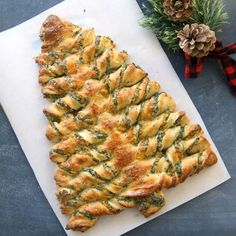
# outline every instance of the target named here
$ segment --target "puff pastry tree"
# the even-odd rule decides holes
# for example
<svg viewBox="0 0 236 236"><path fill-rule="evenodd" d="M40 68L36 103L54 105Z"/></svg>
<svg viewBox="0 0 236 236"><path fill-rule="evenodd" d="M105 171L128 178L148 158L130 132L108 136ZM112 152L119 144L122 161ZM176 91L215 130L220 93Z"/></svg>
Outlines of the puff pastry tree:
<svg viewBox="0 0 236 236"><path fill-rule="evenodd" d="M39 66L39 79L44 96L51 101L51 105L43 110L49 123L46 133L48 139L54 142L50 152L50 159L59 166L54 176L58 187L56 194L61 204L62 213L71 216L66 228L74 230L85 231L95 224L99 216L104 215L116 214L125 208L137 207L142 214L146 217L158 211L165 203L165 198L161 190L175 186L194 174L206 167L215 164L217 159L203 133L199 125L191 124L184 112L176 110L175 101L167 94L160 91L160 86L157 82L149 80L147 73L138 66L132 63L127 63L127 53L116 49L113 41L108 37L96 35L93 29L83 29L54 15L48 17L42 26L40 34L42 45L41 54L35 59Z"/></svg>

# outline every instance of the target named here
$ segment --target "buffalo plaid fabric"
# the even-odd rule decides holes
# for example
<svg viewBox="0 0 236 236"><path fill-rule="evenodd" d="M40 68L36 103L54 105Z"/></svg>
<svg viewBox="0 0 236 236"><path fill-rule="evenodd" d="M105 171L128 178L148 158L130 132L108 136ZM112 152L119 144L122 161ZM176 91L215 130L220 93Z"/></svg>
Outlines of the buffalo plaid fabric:
<svg viewBox="0 0 236 236"><path fill-rule="evenodd" d="M215 57L219 59L225 72L228 82L231 88L234 95L236 96L236 61L229 56L230 55L236 53L236 43L233 43L228 45L224 47L220 41L218 41L217 40L215 49L207 56L210 57ZM185 75L186 79L193 79L198 77L202 70L204 61L205 58L194 58L187 54L185 54L186 64L185 71Z"/></svg>
<svg viewBox="0 0 236 236"><path fill-rule="evenodd" d="M204 58L200 58L200 59L195 57L191 57L191 56L185 53L186 64L185 69L185 78L188 79L196 79L201 72L203 67Z"/></svg>

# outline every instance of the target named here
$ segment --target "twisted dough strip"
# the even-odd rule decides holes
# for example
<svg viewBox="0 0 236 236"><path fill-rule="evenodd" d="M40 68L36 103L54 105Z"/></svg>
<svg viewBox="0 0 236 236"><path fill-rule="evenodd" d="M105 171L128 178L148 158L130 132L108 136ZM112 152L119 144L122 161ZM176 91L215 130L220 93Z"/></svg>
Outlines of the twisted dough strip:
<svg viewBox="0 0 236 236"><path fill-rule="evenodd" d="M184 181L188 177L199 171L203 168L211 165L215 163L215 155L209 151L204 151L201 155L195 154L186 158L182 162L178 162L174 165L176 170L174 174L169 175L164 172L159 173L155 173L158 168L156 163L161 162L161 159L154 163L154 168L152 168L152 172L132 182L126 189L128 189L119 195L133 202L133 199L142 198L145 196L151 196L150 194L164 187L167 188L175 186ZM65 214L69 214L75 212L73 216L70 219L67 226L68 229L72 229L76 228L82 231L85 230L94 225L97 219L96 216L108 214L113 214L118 213L114 210L120 210L120 201L119 205L114 208L110 209L110 202L112 202L120 197L116 197L109 200L97 199L91 203L87 203L77 208L78 210L74 211L76 204L74 201L72 205L73 206L72 210L71 209L62 205L62 210ZM129 177L133 177L137 178L137 165L134 165L125 169L129 173ZM126 183L127 183L131 180L127 178L118 181L120 185ZM117 189L117 182L114 187L109 189L108 191L115 190L116 195L118 194ZM146 212L146 216L149 216L153 211L148 214ZM87 227L84 229L85 225Z"/></svg>
<svg viewBox="0 0 236 236"><path fill-rule="evenodd" d="M59 115L65 112L65 110L70 111L74 108L69 108L65 104L66 97L64 100L60 100L60 104L61 110L57 104L57 109L45 110L45 114L50 121L50 124L46 133L49 140L57 142L64 139L68 138L68 135L73 131L79 130L83 128L89 128L94 126L98 122L97 117L99 115L101 116L104 112L108 111L112 112L115 107L112 99L96 99L95 102L89 105L75 116L66 115L61 122L55 118L55 114ZM174 111L175 105L171 97L164 93L162 93L151 97L151 98L144 101L137 105L131 105L127 108L128 104L120 113L118 113L120 120L119 124L117 124L121 130L125 130L131 126L143 120L150 120L158 116L164 112L170 112ZM77 103L71 103L69 100L70 107L79 108L85 107L88 102L85 97L80 96ZM131 102L135 103L135 99Z"/></svg>
<svg viewBox="0 0 236 236"><path fill-rule="evenodd" d="M189 139L176 142L166 151L167 155L163 160L166 160L165 169L163 170L169 169L169 161L173 162L174 159L176 162L184 157L184 155L202 151L209 148L209 143L201 136L201 131L198 126L194 125L187 125L189 126L184 126L184 130L182 132L182 138ZM110 180L116 176L119 172L113 167L117 168L116 163L111 163L116 160L113 158L112 160L102 164L95 167L92 172L85 171L81 173L79 178L73 178L71 183L74 189L81 190L81 188L87 188L99 183L101 183L109 179ZM70 181L70 176L71 170L75 174L82 169L81 166L77 165L78 158L74 159L73 156L67 161L61 164L61 168L65 169L66 171L70 170L70 173L65 172L60 170L57 172L55 177L59 185L64 186L68 185L68 181ZM88 198L83 192L83 196L86 201L91 198L91 194L87 191L86 191ZM65 191L65 188L62 188L58 193L59 196L60 193ZM127 147L129 150L133 149L132 146ZM90 185L84 186L84 182ZM75 192L73 192L71 196L73 197ZM91 190L94 196L94 190ZM140 153L137 157L140 158ZM70 195L66 194L67 198ZM137 153L140 151L139 148ZM119 143L120 148L121 143ZM114 172L116 174L114 177Z"/></svg>
<svg viewBox="0 0 236 236"><path fill-rule="evenodd" d="M64 95L68 91L79 89L83 86L84 82L89 79L101 79L102 76L109 71L119 68L126 60L127 56L126 52L120 52L114 49L107 49L102 55L97 58L97 60L88 64L81 64L77 63L80 57L75 55L68 57L62 61L49 66L41 66L40 73L39 82L44 85L42 91L45 96L51 98Z"/></svg>
<svg viewBox="0 0 236 236"><path fill-rule="evenodd" d="M215 163L216 159L213 153L209 150L204 152L209 146L208 142L204 138L200 136L201 137L194 137L185 141L181 141L170 147L166 153L167 153L168 158L164 157L157 161L156 158L149 167L154 174L157 168L162 175L156 174L144 176L139 182L134 182L128 187L126 186L130 191L124 193L120 196L131 197L144 196L151 193L159 186L160 190L163 187L170 187L174 186L179 183L183 182L188 175L191 175L205 167L211 165ZM194 136L192 132L199 133L199 126L193 126L185 128L186 131L182 131L183 138L186 138L188 136ZM87 191L87 197L84 193L79 196L84 198L85 202L88 201L89 197L93 196L92 200L99 200L99 197L104 196L100 193L95 193L91 190L89 190L93 192L92 194ZM105 196L108 196L107 191L107 187L110 192L117 194L121 193L117 189L117 184L115 184L115 190L114 188L114 184L111 185L106 186ZM181 160L180 158L178 159L179 154L184 153L194 153L196 152L198 153L177 162L177 160ZM95 172L95 179L102 175L98 168ZM72 213L67 209L69 208L65 206L62 208L64 213ZM127 182L118 181L119 185L123 186L127 184ZM172 171L171 175L167 174L169 170L171 172L170 163L172 167ZM171 155L171 153L176 154L174 153L178 152L178 156ZM173 168L177 170L173 175ZM87 181L82 178L82 183ZM80 214L79 220L83 219ZM81 200L80 198L79 204L82 204ZM199 155L202 151L204 151L203 154ZM73 207L74 209L76 205L74 203ZM134 165L135 169L138 165ZM98 199L94 198L96 196L98 196ZM181 172L183 174L181 177ZM77 185L76 189L79 187ZM172 163L169 161L172 160ZM76 179L71 180L75 181Z"/></svg>
<svg viewBox="0 0 236 236"><path fill-rule="evenodd" d="M110 159L111 157L107 151L96 148L94 146L91 148L86 148L75 150L75 154L72 150L72 156L68 156L67 154L64 154L64 150L60 150L60 146L65 147L64 142L62 142L53 147L50 155L52 160L57 163L62 163L60 166L70 170L70 172L74 173L89 165L95 165L102 161ZM127 131L125 143L127 139L128 143L138 144L138 140L141 140L145 138L151 137L156 135L161 128L162 131L174 126L183 126L188 123L188 119L183 112L175 112L171 113L163 113L154 120L150 122L141 122L132 128ZM96 126L98 130L101 129L108 133L115 128L122 129L122 127L119 127L120 120L120 116L112 116L106 113L101 116L101 120L102 120L98 126ZM191 126L187 126L182 132L187 131L187 133L192 133L196 130L198 130L198 126L193 125ZM186 133L183 137L187 136ZM107 147L101 147L104 149ZM188 127L188 131L186 128Z"/></svg>
<svg viewBox="0 0 236 236"><path fill-rule="evenodd" d="M66 139L54 145L51 150L50 156L53 161L59 163L66 161L70 156L67 154L73 154L77 151L78 145L95 145L106 140L106 144L107 142L111 147L110 141L113 137L108 137L108 133L114 133L114 130L122 128L119 125L122 116L114 116L108 113L105 113L100 117L101 121L98 125L93 127L93 130L84 129L75 133L71 135ZM174 142L177 137L178 139L178 134L184 134L185 129L187 134L195 131L195 129L199 129L199 127L194 125L187 126L183 129L179 127L187 124L188 119L183 112L174 112L172 113L164 113L151 122L144 122L137 125L133 128L129 129L126 136L118 133L118 139L124 140L120 143L132 143L147 137L156 136L154 135L161 136L158 134L159 128L161 133L173 126L177 126L172 130L167 131L167 135L163 135L163 140L167 139L164 136L168 137L171 131L176 130L176 135L170 141ZM105 143L105 145L101 146L102 150L108 150L108 148ZM143 150L144 145L140 145L140 150ZM146 142L148 142L149 141L147 138ZM102 132L98 130L104 130Z"/></svg>
<svg viewBox="0 0 236 236"><path fill-rule="evenodd" d="M118 213L126 208L131 208L138 207L139 211L146 217L150 216L160 210L165 204L165 200L164 196L162 192L155 192L150 195L146 197L136 198L115 197L106 201L100 201L89 203L81 207L75 211L73 215L70 219L65 229L74 229L83 232L90 228L95 224L98 219L98 216L107 215L117 214Z"/></svg>
<svg viewBox="0 0 236 236"><path fill-rule="evenodd" d="M107 99L107 93L104 88L104 80L100 83L96 80L90 80L83 86L82 90L74 92L74 96L79 97L89 97L90 104L91 103L99 99L99 102L104 103ZM45 112L59 119L66 113L69 112L67 108L72 109L75 111L80 109L70 105L75 103L77 99L69 95L72 93L67 93L66 98L64 97L56 100L49 108L45 109ZM124 71L122 67L121 73L123 79L122 83L122 87L126 85L128 86L133 85L128 82L133 77L140 79L136 82L138 82L143 79L146 74L140 69L133 64L125 66ZM139 95L142 99L145 94L141 95L139 91L137 94L136 90L140 91L141 89L148 92L149 96L146 97L148 98L159 90L159 85L155 82L151 82L146 78L146 83L142 86L138 87L136 86L132 88L126 89L125 92L131 93L132 97ZM112 101L116 98L118 99L122 95L113 94L109 99L109 103L113 103L110 106L114 103L114 107L116 103L122 104L122 101ZM123 61L122 61L117 64L122 66ZM136 103L138 102L138 98L136 98ZM122 89L121 93L125 91ZM60 103L63 101L64 105ZM152 89L152 85L154 86ZM103 93L100 92L103 91Z"/></svg>
<svg viewBox="0 0 236 236"><path fill-rule="evenodd" d="M110 181L119 174L123 167L136 160L147 158L146 155L141 155L140 152L144 152L148 149L144 150L138 146L137 146L136 150L132 145L123 145L119 142L117 136L118 147L111 147L115 149L113 153L113 159L109 160L98 165L92 168L85 168L83 171L83 167L89 166L90 162L84 162L84 166L78 165L82 160L73 156L68 161L64 162L60 165L61 169L56 172L55 178L59 186L69 187L77 191L90 188L95 185ZM209 149L209 144L206 139L202 137L199 128L195 129L195 134L192 138L193 130L194 126L185 126L183 132L183 138L189 137L185 140L178 140L172 145L170 145L166 152L162 154L161 152L157 153L156 152L152 153L151 157L158 154L159 157L163 156L163 160L166 164L163 166L167 166L161 171L171 171L175 162L182 160L186 155L202 152L205 150ZM108 140L107 149L111 143L110 144Z"/></svg>
<svg viewBox="0 0 236 236"><path fill-rule="evenodd" d="M113 48L115 47L113 42L109 37L101 36L96 36L93 29L84 30L68 22L62 22L57 16L52 16L48 20L42 27L42 37L45 38L45 35L51 36L49 31L47 33L48 24L54 25L58 28L67 28L62 31L66 31L71 37L67 38L61 38L61 35L58 35L58 42L56 45L52 44L50 46L50 50L45 48L45 39L42 48L42 53L36 58L36 62L40 65L39 78L39 82L44 86L42 91L45 96L51 98L64 95L68 91L69 91L81 88L86 80L93 78L99 78L108 70L114 70L127 60L127 54L124 52L119 52Z"/></svg>
<svg viewBox="0 0 236 236"><path fill-rule="evenodd" d="M55 177L59 185L66 185L67 181L72 177L79 172L84 168L90 166L95 166L101 162L108 161L105 163L103 163L99 166L95 167L95 173L99 176L104 176L107 172L108 166L113 172L105 176L105 180L115 177L119 172L120 167L114 163L114 158L111 162L111 153L107 152L107 148L105 144L104 147L88 149L90 148L80 150L71 156L64 155L65 150L59 149L58 153L58 144L56 147L57 152L52 153L51 157L53 161L60 163L60 168L56 173ZM158 125L149 127L144 126L140 133L144 137L142 138L151 136L151 134L155 135L158 131L161 126L166 129L172 126L177 125L185 125L186 121L186 116L181 112L176 112L168 115L164 113L157 121ZM185 126L181 136L186 137L192 135L200 130L198 126L193 125L189 126ZM140 150L136 150L137 154L134 154L140 159L141 157ZM86 170L84 178L88 177L87 178L91 179ZM133 150L133 146L129 146L128 149ZM160 124L160 120L166 121ZM68 175L63 171L69 171ZM153 133L149 132L150 127ZM112 120L109 116L108 120ZM166 119L160 118L162 117L166 117ZM65 147L64 143L61 147ZM104 119L105 124L107 119ZM130 137L131 140L135 138ZM123 142L126 142L126 138ZM92 180L91 184L94 184ZM184 146L187 147L186 143ZM110 142L108 139L108 144ZM121 142L120 145L119 147L121 147ZM119 154L121 150L120 148ZM68 146L71 147L71 145ZM103 165L106 164L106 166Z"/></svg>
<svg viewBox="0 0 236 236"><path fill-rule="evenodd" d="M180 141L170 147L166 152L168 158L164 157L157 159L152 159L148 167L151 171L152 176L149 174L141 178L141 182L135 183L136 182L131 183L130 187L124 186L129 183L131 177L136 172L135 178L141 174L136 171L138 164L131 164L131 167L127 167L126 171L130 176L125 178L121 176L118 180L116 180L100 189L95 188L88 189L81 193L80 194L78 200L70 200L70 196L74 199L75 196L64 193L64 196L60 196L62 192L69 190L64 188L58 190L58 196L61 201L63 213L68 214L72 213L74 209L84 204L90 200L94 202L101 201L104 201L104 197L109 196L109 193L120 194L123 190L128 188L132 192L124 192L121 196L129 197L132 196L142 196L148 194L158 187L159 188L165 187L169 188L183 181L189 175L191 175L205 167L213 164L216 160L214 154L209 151L205 151L202 155L198 153L210 147L209 144L203 137L197 138L198 142L196 142L196 135L200 133L198 125L193 128L188 128L188 135L183 132L183 137L193 137L184 141ZM68 228L73 227L74 224L82 226L84 221L88 221L87 217L80 214L77 219L76 215L72 217L68 225ZM189 156L181 162L178 160L181 160L180 154L182 154L196 153L195 155ZM171 160L176 171L173 175L173 166L171 174L170 161ZM139 162L140 166L143 168L143 164ZM157 173L162 173L162 175L156 174ZM95 174L99 175L99 171ZM94 203L90 204L94 207Z"/></svg>
<svg viewBox="0 0 236 236"><path fill-rule="evenodd" d="M108 97L107 82L107 77L100 82L96 80L88 80L81 91L72 94L70 93L63 98L57 100L48 108L44 110L45 113L51 122L47 133L50 140L56 140L60 139L60 128L55 128L52 122L55 121L59 121L56 125L59 127L64 125L68 120L66 114L71 111L76 111L82 108L87 107L83 111L78 114L79 121L84 118L92 117L96 116L104 111L110 110L111 112L118 109L119 110L126 107L131 104L137 104L145 100L158 93L160 87L158 83L150 81L147 77L145 79L146 73L134 64L126 65L119 69L118 77L114 75L114 79L109 79L109 81L115 81L117 84L117 90ZM70 123L69 127L76 127L76 120L74 125ZM130 97L128 102L123 98ZM86 104L84 101L85 97L90 97L86 100ZM126 86L132 86L127 88ZM83 103L81 104L81 99Z"/></svg>

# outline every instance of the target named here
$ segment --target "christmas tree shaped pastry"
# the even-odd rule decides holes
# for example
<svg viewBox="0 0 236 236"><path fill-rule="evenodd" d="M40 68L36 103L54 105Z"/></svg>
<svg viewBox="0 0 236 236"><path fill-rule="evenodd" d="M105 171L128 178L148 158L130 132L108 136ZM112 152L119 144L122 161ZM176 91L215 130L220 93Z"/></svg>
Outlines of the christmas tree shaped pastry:
<svg viewBox="0 0 236 236"><path fill-rule="evenodd" d="M138 66L132 63L127 63L127 53L116 49L113 41L108 37L96 35L93 29L83 29L56 16L50 15L43 24L40 33L42 43L41 54L35 59L39 66L39 81L42 86L42 94L52 103L43 110L49 123L46 133L47 138L53 142L50 152L50 159L59 166L54 176L58 187L56 193L61 205L62 214L68 214L70 218L66 228L74 230L85 231L94 225L100 216L115 214L126 208L137 208L146 218L158 211L165 203L165 199L162 189L173 187L181 183L188 177L211 165L215 164L217 160L208 142L204 137L200 126L191 123L183 111L176 111L175 101L167 94L160 91L160 85L156 82L149 79L147 73Z"/></svg>

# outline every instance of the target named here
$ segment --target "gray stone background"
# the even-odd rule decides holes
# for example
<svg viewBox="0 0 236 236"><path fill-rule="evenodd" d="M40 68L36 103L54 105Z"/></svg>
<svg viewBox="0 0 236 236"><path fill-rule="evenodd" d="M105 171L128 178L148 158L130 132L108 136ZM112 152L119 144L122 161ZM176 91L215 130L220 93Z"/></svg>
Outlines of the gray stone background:
<svg viewBox="0 0 236 236"><path fill-rule="evenodd" d="M222 236L227 236L236 235L236 131L236 98L231 95L227 86L224 75L214 59L208 60L204 67L204 71L198 80L190 81L181 80L200 113L225 163L232 178L228 181L220 186L173 210L125 234L129 236L139 235L152 236L156 235L161 236L169 235L173 236L182 235L198 235L205 236L209 235ZM1 107L0 109L0 236L38 236L55 235L60 236L65 235L62 227L53 212L43 194L22 150L10 125ZM60 0L0 0L0 31L10 28L30 18L60 2ZM226 7L230 14L230 24L223 26L223 32L217 35L225 44L236 41L236 0L225 0ZM176 55L164 48L169 58L180 78L183 78L184 60L182 55Z"/></svg>

